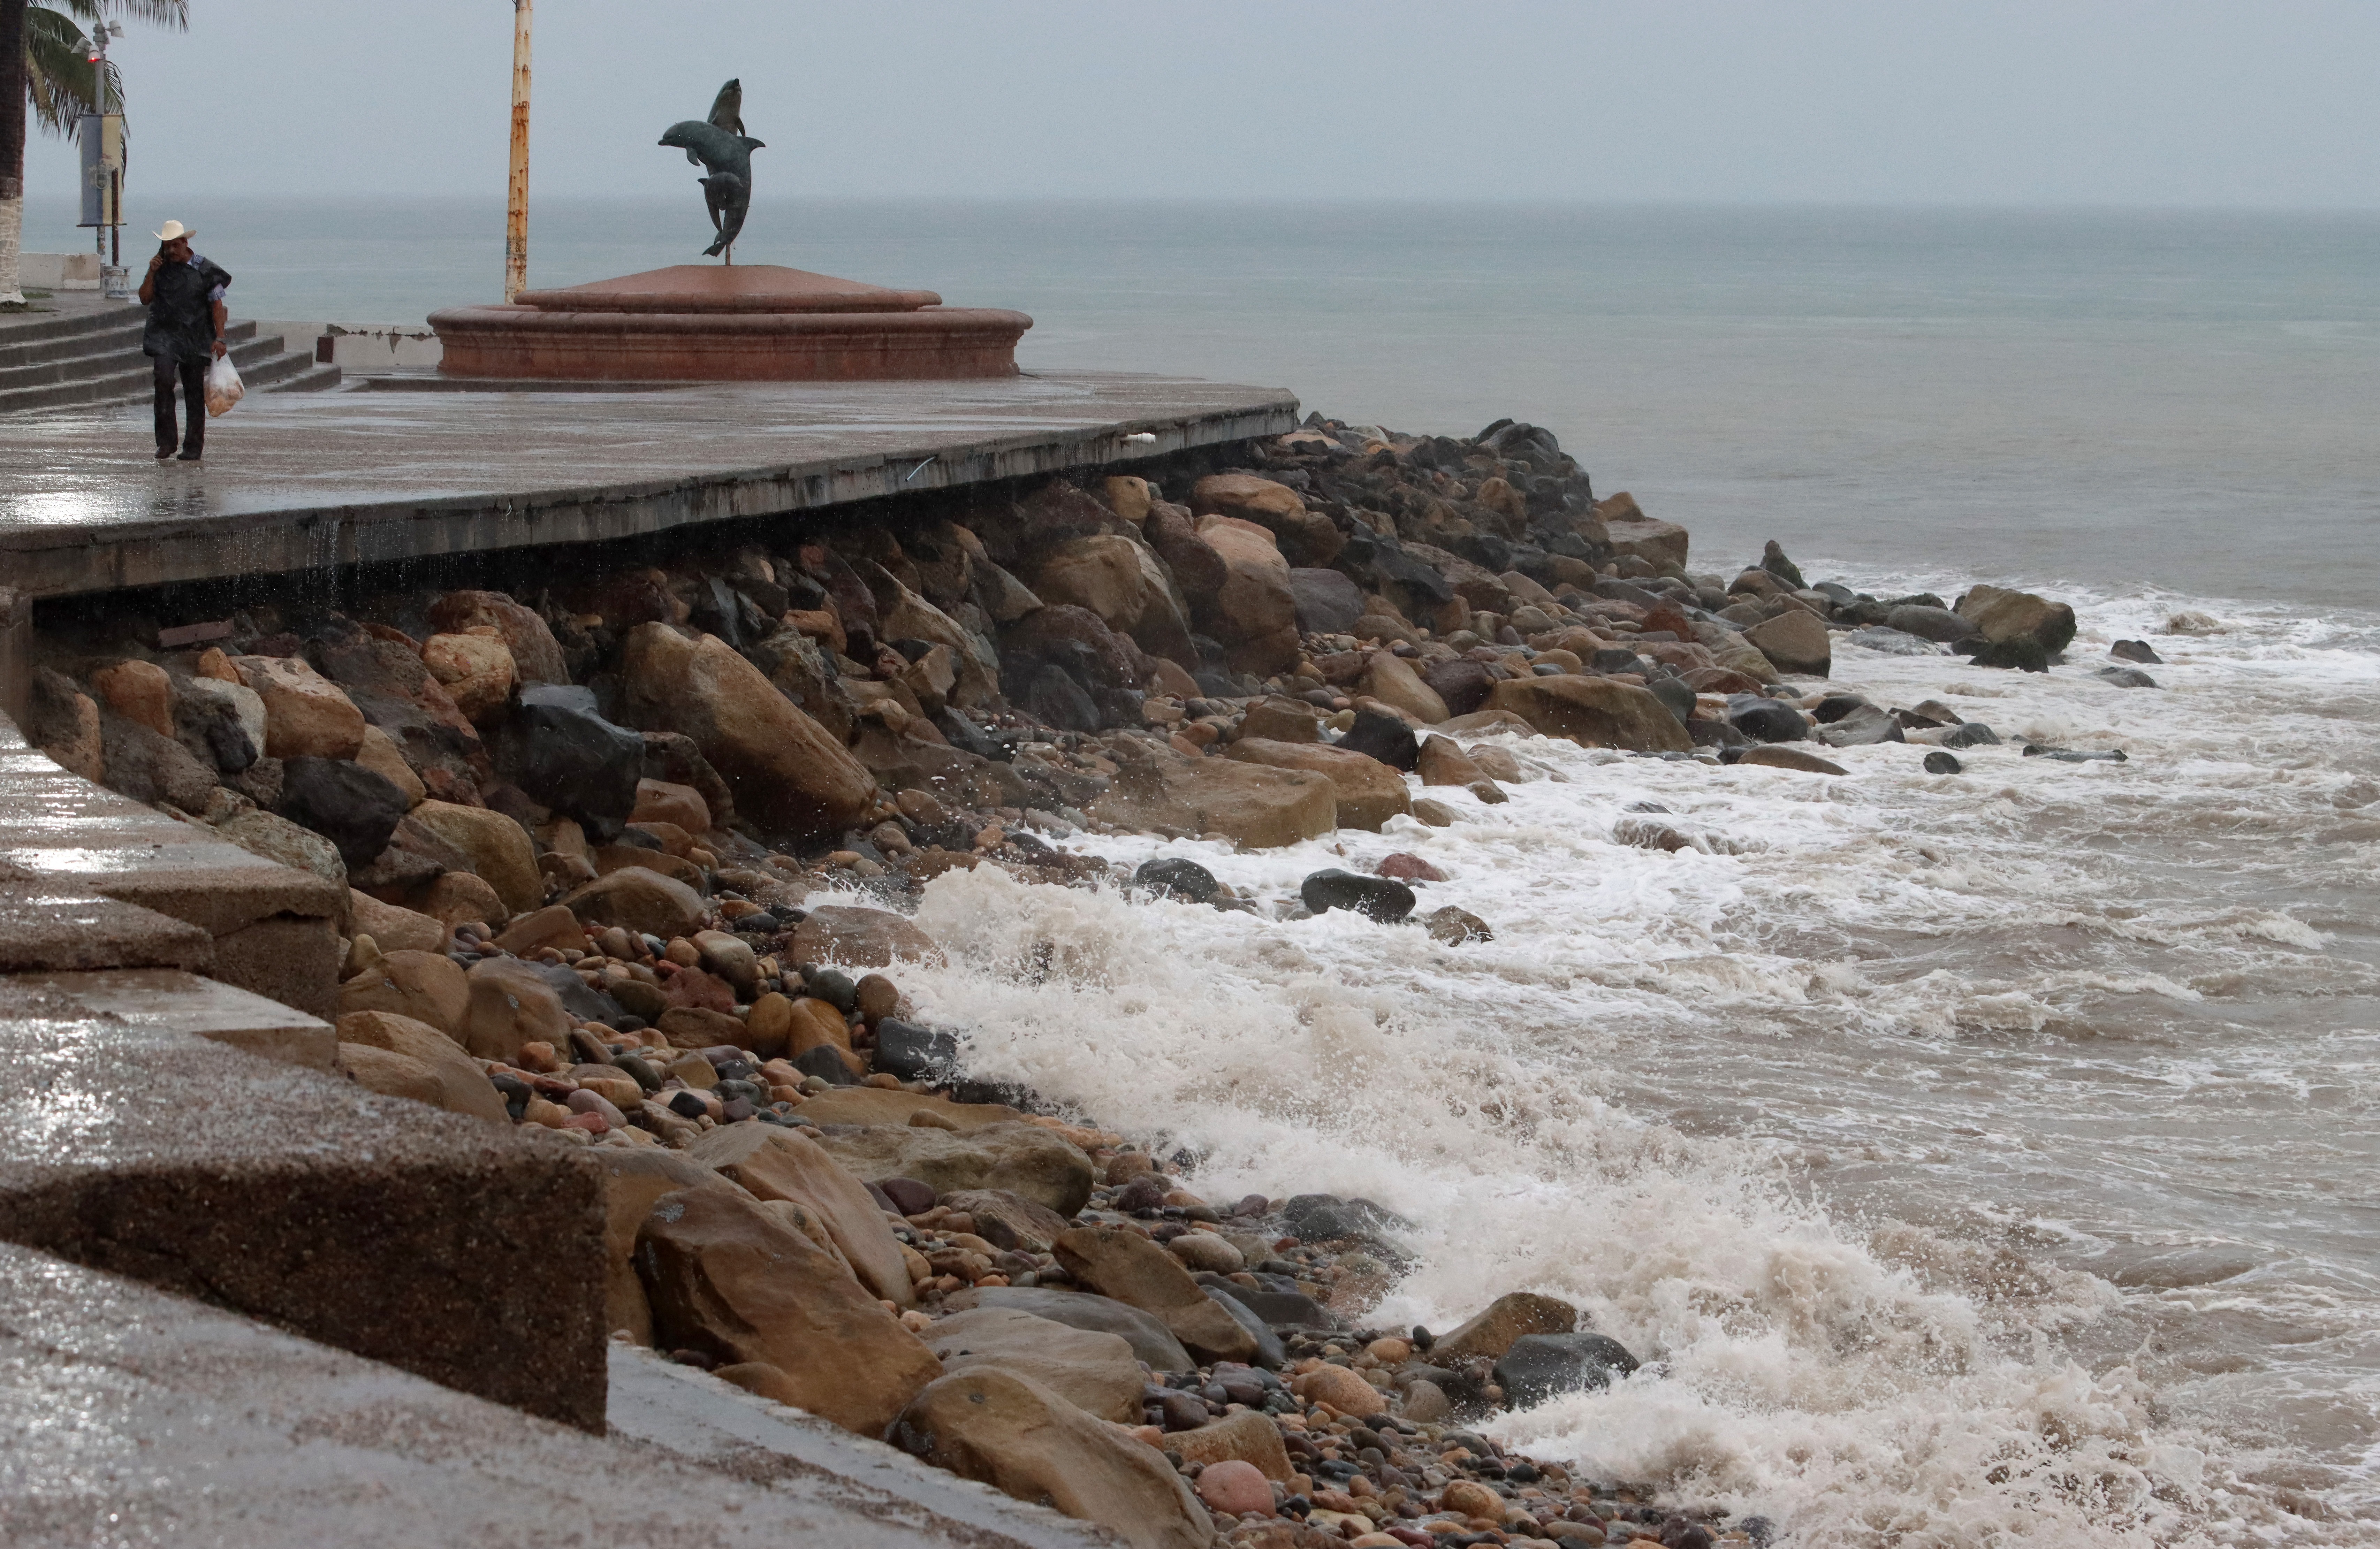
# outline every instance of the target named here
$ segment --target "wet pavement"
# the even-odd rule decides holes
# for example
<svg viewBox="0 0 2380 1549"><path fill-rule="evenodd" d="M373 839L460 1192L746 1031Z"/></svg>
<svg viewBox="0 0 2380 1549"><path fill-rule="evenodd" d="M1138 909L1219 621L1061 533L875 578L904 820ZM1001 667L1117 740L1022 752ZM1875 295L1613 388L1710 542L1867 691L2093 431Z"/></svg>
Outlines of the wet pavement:
<svg viewBox="0 0 2380 1549"><path fill-rule="evenodd" d="M145 405L113 405L0 418L0 582L38 597L539 544L592 541L1124 460L1284 431L1295 424L1296 400L1286 390L1121 373L1077 373L976 381L694 385L626 392L434 392L435 378L372 379L324 393L252 395L210 427L205 463L154 462Z"/></svg>

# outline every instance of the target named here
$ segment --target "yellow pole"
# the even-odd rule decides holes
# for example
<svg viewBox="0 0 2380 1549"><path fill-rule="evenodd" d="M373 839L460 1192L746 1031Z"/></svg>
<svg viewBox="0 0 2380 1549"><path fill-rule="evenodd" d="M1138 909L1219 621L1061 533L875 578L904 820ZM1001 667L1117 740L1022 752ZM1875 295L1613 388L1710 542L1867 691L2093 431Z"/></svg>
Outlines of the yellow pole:
<svg viewBox="0 0 2380 1549"><path fill-rule="evenodd" d="M513 302L528 286L528 183L530 77L531 0L514 0L516 14L506 241L505 301Z"/></svg>

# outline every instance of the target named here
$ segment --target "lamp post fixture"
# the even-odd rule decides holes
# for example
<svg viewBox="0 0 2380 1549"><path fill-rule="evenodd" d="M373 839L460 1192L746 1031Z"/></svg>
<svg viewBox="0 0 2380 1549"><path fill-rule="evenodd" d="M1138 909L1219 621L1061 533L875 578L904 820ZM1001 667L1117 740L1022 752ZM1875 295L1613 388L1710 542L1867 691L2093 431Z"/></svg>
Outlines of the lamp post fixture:
<svg viewBox="0 0 2380 1549"><path fill-rule="evenodd" d="M92 182L85 204L94 219L96 250L102 261L102 290L111 299L122 300L130 298L129 277L121 261L121 188L124 163L121 101L110 99L107 47L112 39L123 36L121 23L95 19L86 57L92 66L98 113L85 116L80 126L86 177Z"/></svg>
<svg viewBox="0 0 2380 1549"><path fill-rule="evenodd" d="M515 11L514 49L505 260L504 299L509 305L528 287L528 187L532 0L513 0Z"/></svg>

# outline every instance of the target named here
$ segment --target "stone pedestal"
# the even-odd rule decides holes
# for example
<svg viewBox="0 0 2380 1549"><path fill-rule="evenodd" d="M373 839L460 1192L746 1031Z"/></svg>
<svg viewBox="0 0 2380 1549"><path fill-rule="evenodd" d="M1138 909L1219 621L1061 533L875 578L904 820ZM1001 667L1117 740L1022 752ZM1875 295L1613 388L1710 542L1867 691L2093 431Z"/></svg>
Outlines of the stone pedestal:
<svg viewBox="0 0 2380 1549"><path fill-rule="evenodd" d="M563 289L524 292L516 304L447 309L429 317L443 344L442 373L461 378L636 381L795 381L981 379L1017 375L1013 350L1032 319L1006 309L943 308L934 292L887 289L777 265L681 265Z"/></svg>

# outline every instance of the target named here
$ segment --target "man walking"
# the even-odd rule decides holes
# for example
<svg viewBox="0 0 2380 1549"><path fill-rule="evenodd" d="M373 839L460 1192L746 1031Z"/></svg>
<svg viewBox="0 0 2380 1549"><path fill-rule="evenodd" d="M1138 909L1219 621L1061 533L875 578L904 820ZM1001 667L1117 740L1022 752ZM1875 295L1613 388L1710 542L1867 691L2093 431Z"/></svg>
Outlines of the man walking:
<svg viewBox="0 0 2380 1549"><path fill-rule="evenodd" d="M152 358L154 375L154 423L157 460L176 457L177 434L174 397L177 379L183 393L188 429L180 440L179 461L200 461L206 427L205 378L209 360L226 353L225 292L233 276L190 248L194 234L177 221L168 221L157 235L161 244L139 291L140 299L150 308L142 348Z"/></svg>

